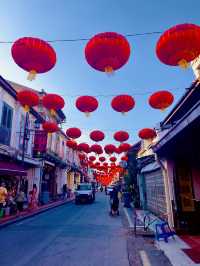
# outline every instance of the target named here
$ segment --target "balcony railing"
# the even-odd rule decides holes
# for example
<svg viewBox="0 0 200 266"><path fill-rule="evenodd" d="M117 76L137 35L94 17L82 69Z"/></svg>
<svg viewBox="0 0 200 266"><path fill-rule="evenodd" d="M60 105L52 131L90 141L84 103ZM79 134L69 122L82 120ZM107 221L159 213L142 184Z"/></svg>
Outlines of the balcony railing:
<svg viewBox="0 0 200 266"><path fill-rule="evenodd" d="M0 143L8 146L10 145L11 135L11 129L6 128L2 126L0 126Z"/></svg>

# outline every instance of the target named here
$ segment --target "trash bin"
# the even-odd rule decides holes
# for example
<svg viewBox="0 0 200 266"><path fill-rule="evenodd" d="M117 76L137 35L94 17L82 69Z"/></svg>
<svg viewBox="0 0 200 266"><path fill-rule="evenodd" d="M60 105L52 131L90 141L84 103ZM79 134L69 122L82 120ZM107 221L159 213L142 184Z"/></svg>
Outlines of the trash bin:
<svg viewBox="0 0 200 266"><path fill-rule="evenodd" d="M124 200L124 207L129 208L131 207L130 202L131 204L131 196L129 192L124 192L123 196Z"/></svg>

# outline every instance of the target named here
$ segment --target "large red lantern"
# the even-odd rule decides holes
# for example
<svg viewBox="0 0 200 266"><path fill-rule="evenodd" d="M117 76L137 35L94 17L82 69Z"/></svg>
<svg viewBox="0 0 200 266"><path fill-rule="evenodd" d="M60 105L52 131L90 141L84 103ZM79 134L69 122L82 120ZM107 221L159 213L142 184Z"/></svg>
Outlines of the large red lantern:
<svg viewBox="0 0 200 266"><path fill-rule="evenodd" d="M157 136L156 131L150 128L145 128L141 130L140 130L138 134L138 136L142 139L147 140L151 140L155 138Z"/></svg>
<svg viewBox="0 0 200 266"><path fill-rule="evenodd" d="M163 33L159 39L157 43L156 49L156 53L161 62L168 65L175 66L179 65L181 67L186 68L190 62L199 56L200 52L200 27L193 24L185 24L181 24L174 26Z"/></svg>
<svg viewBox="0 0 200 266"><path fill-rule="evenodd" d="M33 91L29 90L22 90L17 93L17 99L24 108L25 111L28 112L30 108L39 104L39 97L37 93Z"/></svg>
<svg viewBox="0 0 200 266"><path fill-rule="evenodd" d="M135 105L135 101L133 97L129 95L120 95L116 96L112 99L111 104L112 108L116 111L121 113L124 114L128 112L133 109Z"/></svg>
<svg viewBox="0 0 200 266"><path fill-rule="evenodd" d="M92 146L91 144L90 151L95 153L98 154L102 154L103 152L103 151L101 146L97 144L93 144Z"/></svg>
<svg viewBox="0 0 200 266"><path fill-rule="evenodd" d="M116 147L114 145L110 144L109 144L105 146L104 149L105 152L110 155L114 153L116 151Z"/></svg>
<svg viewBox="0 0 200 266"><path fill-rule="evenodd" d="M152 108L159 109L163 111L164 110L170 106L173 102L174 101L174 97L172 93L168 91L159 91L153 94L149 97L149 103Z"/></svg>
<svg viewBox="0 0 200 266"><path fill-rule="evenodd" d="M122 152L119 147L116 147L115 153L119 154L122 153Z"/></svg>
<svg viewBox="0 0 200 266"><path fill-rule="evenodd" d="M123 142L128 140L129 138L129 134L125 131L118 131L113 135L115 136L113 136L116 141Z"/></svg>
<svg viewBox="0 0 200 266"><path fill-rule="evenodd" d="M103 157L99 157L99 161L102 162L103 162L107 159L106 158L102 156Z"/></svg>
<svg viewBox="0 0 200 266"><path fill-rule="evenodd" d="M96 35L90 39L85 48L85 56L88 63L91 66L95 69L102 72L111 73L115 70L117 70L127 63L128 60L130 56L130 46L126 38L123 36L117 33L113 32L104 32L106 33L101 33Z"/></svg>
<svg viewBox="0 0 200 266"><path fill-rule="evenodd" d="M49 110L52 115L55 115L55 112L63 108L65 104L65 103L64 99L60 96L56 94L47 94L43 96L42 101L43 106Z"/></svg>
<svg viewBox="0 0 200 266"><path fill-rule="evenodd" d="M88 144L86 143L80 143L77 147L78 151L85 152L85 153L89 153L90 152L90 148Z"/></svg>
<svg viewBox="0 0 200 266"><path fill-rule="evenodd" d="M77 145L76 141L72 140L67 140L66 143L67 147L72 148L70 149L76 150L77 146Z"/></svg>
<svg viewBox="0 0 200 266"><path fill-rule="evenodd" d="M122 152L128 152L131 147L131 145L127 143L121 143L119 147L119 150Z"/></svg>
<svg viewBox="0 0 200 266"><path fill-rule="evenodd" d="M68 128L66 131L66 135L70 138L75 139L80 137L81 135L81 130L78 128Z"/></svg>
<svg viewBox="0 0 200 266"><path fill-rule="evenodd" d="M56 62L56 54L54 50L48 43L43 40L37 38L27 37L23 37L25 38L21 38L14 42L14 43L11 50L12 56L16 64L20 67L26 71L30 72L29 73L28 79L31 80L35 79L36 74L39 73L43 73L47 72L53 68Z"/></svg>
<svg viewBox="0 0 200 266"><path fill-rule="evenodd" d="M94 130L96 131L92 131L90 134L90 138L94 141L97 142L102 141L105 137L104 133L103 132L99 130Z"/></svg>
<svg viewBox="0 0 200 266"><path fill-rule="evenodd" d="M47 132L48 133L53 133L59 131L59 128L57 124L53 122L47 121L42 124L43 130Z"/></svg>
<svg viewBox="0 0 200 266"><path fill-rule="evenodd" d="M89 160L93 162L94 160L95 162L96 158L95 156L91 156L90 155Z"/></svg>
<svg viewBox="0 0 200 266"><path fill-rule="evenodd" d="M114 156L110 157L110 159L111 162L116 162L117 160L118 159Z"/></svg>
<svg viewBox="0 0 200 266"><path fill-rule="evenodd" d="M84 112L86 116L89 116L91 112L95 111L98 107L98 102L96 98L91 96L80 96L76 101L76 106L79 111Z"/></svg>

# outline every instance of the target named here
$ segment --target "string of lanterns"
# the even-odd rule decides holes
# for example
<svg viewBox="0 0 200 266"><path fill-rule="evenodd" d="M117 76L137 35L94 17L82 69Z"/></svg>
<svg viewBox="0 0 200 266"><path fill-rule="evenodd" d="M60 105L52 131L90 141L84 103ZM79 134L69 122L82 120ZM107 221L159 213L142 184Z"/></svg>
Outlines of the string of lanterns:
<svg viewBox="0 0 200 266"><path fill-rule="evenodd" d="M86 143L78 143L74 140L79 138L82 133L80 128L67 128L66 134L69 139L66 142L67 147L79 151L79 158L82 164L89 164L91 168L95 168L101 172L96 178L100 180L102 184L109 184L116 173L121 171L121 167L116 165L117 158L113 154L127 153L132 146L126 142L129 138L128 132L124 131L118 131L114 133L113 138L121 144L117 147L112 144L105 145L103 149L97 142L103 141L105 137L104 131L94 130L90 133L90 139L97 143L90 146ZM163 33L160 37L156 45L156 54L159 60L163 63L170 66L179 66L182 68L187 68L190 62L197 58L200 54L200 27L196 25L187 23L174 26ZM129 60L131 53L131 48L129 43L125 36L115 32L104 32L93 36L87 43L85 47L85 58L88 64L95 70L109 74L109 75L123 67ZM17 65L28 73L28 79L31 80L35 79L36 75L48 72L56 65L56 53L53 47L47 42L38 38L28 37L24 37L15 41L11 49L11 53L14 61ZM44 131L51 134L60 130L55 118L56 112L64 108L65 102L63 98L56 94L47 94L40 97L36 92L28 90L23 90L18 92L17 99L27 112L32 108L39 105L47 109L52 117L42 123L42 127ZM151 107L162 111L171 106L174 100L173 94L165 90L154 92L148 99L148 102ZM111 102L111 106L114 111L124 114L132 110L135 106L135 100L131 95L123 94L114 97ZM75 105L78 110L88 116L99 107L98 101L94 96L84 95L76 99ZM152 141L157 135L156 130L149 128L143 128L138 133L139 138ZM109 156L110 166L104 156L100 156L98 161L96 161L97 157L105 152ZM121 161L127 161L128 157L125 155L121 157ZM96 156L86 156L93 151Z"/></svg>

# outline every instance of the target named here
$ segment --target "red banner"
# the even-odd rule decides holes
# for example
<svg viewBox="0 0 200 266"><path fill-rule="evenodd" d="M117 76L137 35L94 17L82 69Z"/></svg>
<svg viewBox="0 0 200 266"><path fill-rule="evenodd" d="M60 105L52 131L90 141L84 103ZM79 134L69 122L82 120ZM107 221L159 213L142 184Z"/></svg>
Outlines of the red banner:
<svg viewBox="0 0 200 266"><path fill-rule="evenodd" d="M37 152L44 152L46 151L47 143L47 133L42 130L37 130L36 132L35 130L34 145L34 151Z"/></svg>

